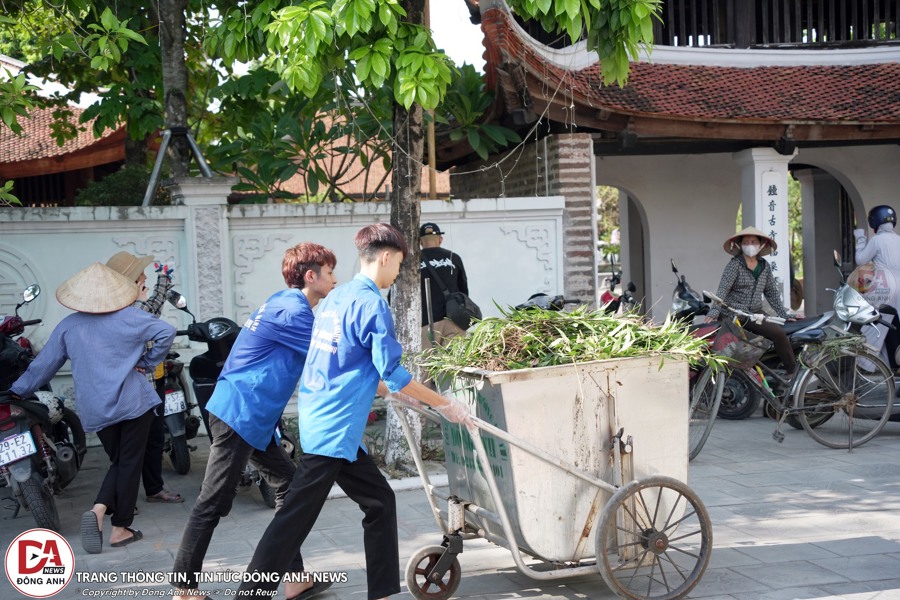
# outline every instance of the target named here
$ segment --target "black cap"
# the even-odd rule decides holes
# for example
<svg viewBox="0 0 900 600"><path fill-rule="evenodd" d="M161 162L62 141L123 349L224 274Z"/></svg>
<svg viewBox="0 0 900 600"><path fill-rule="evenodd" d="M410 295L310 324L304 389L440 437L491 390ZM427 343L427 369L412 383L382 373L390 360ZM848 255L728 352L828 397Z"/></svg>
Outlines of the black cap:
<svg viewBox="0 0 900 600"><path fill-rule="evenodd" d="M429 222L421 225L419 229L419 236L422 237L428 235L443 235L443 233L440 229L438 225L434 223Z"/></svg>

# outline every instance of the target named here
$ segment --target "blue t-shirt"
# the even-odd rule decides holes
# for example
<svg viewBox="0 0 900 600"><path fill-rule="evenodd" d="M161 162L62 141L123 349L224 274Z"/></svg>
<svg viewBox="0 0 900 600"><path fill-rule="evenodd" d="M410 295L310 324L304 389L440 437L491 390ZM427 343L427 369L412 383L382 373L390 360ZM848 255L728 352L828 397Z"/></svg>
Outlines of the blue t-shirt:
<svg viewBox="0 0 900 600"><path fill-rule="evenodd" d="M256 449L264 451L272 439L275 428L300 378L309 347L314 315L307 299L299 289L292 288L276 292L247 319L229 355L206 409L226 423L244 440Z"/></svg>
<svg viewBox="0 0 900 600"><path fill-rule="evenodd" d="M401 364L402 348L396 339L394 325L389 307L373 281L365 275L357 274L351 281L338 287L323 300L316 317L309 353L298 392L300 442L304 452L355 461L379 381L383 380L391 392L399 391L411 381L412 376Z"/></svg>

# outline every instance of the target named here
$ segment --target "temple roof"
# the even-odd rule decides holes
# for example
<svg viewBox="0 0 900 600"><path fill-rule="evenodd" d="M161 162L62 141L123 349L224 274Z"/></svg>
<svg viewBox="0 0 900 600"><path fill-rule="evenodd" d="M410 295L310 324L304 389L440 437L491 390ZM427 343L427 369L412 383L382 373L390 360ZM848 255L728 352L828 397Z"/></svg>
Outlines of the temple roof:
<svg viewBox="0 0 900 600"><path fill-rule="evenodd" d="M762 63L776 55L785 64L724 64L709 58L717 55L716 49L705 49L701 52L681 52L682 60L666 62L651 58L633 63L627 86L603 86L597 57L584 51L567 53L548 47L528 36L501 3L482 3L481 25L485 34L487 83L498 92L507 124L524 130L539 119L552 121L557 130L595 132L598 144L621 145L623 136L630 138L628 147L690 142L759 145L787 140L796 144L880 143L900 141L900 55L896 48L869 50L772 51L758 50L743 55L756 55Z"/></svg>

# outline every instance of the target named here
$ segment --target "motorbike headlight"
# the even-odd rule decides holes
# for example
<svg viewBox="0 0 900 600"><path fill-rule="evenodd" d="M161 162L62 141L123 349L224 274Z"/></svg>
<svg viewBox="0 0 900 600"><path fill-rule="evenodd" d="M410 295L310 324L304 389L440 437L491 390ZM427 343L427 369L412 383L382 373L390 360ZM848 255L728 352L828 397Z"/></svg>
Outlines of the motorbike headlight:
<svg viewBox="0 0 900 600"><path fill-rule="evenodd" d="M674 296L672 302L671 311L677 313L690 308L690 304L686 301L678 296Z"/></svg>

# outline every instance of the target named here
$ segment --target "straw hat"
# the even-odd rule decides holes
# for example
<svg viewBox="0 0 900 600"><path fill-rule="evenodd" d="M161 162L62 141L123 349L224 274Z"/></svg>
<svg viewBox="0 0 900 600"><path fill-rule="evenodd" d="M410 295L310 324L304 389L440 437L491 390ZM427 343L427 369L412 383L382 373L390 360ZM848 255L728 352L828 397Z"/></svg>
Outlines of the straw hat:
<svg viewBox="0 0 900 600"><path fill-rule="evenodd" d="M149 264L154 260L154 256L147 256L139 258L126 251L120 251L114 255L107 261L106 266L107 266L128 278L131 282L136 282Z"/></svg>
<svg viewBox="0 0 900 600"><path fill-rule="evenodd" d="M724 251L729 254L735 256L741 252L741 237L750 235L758 237L764 242L757 256L765 256L777 249L777 245L773 239L754 227L750 226L743 229L730 237L724 242L723 247Z"/></svg>
<svg viewBox="0 0 900 600"><path fill-rule="evenodd" d="M56 299L64 306L75 311L96 314L114 312L133 304L138 296L138 288L134 281L102 264L97 262L77 273L62 283L56 290Z"/></svg>

